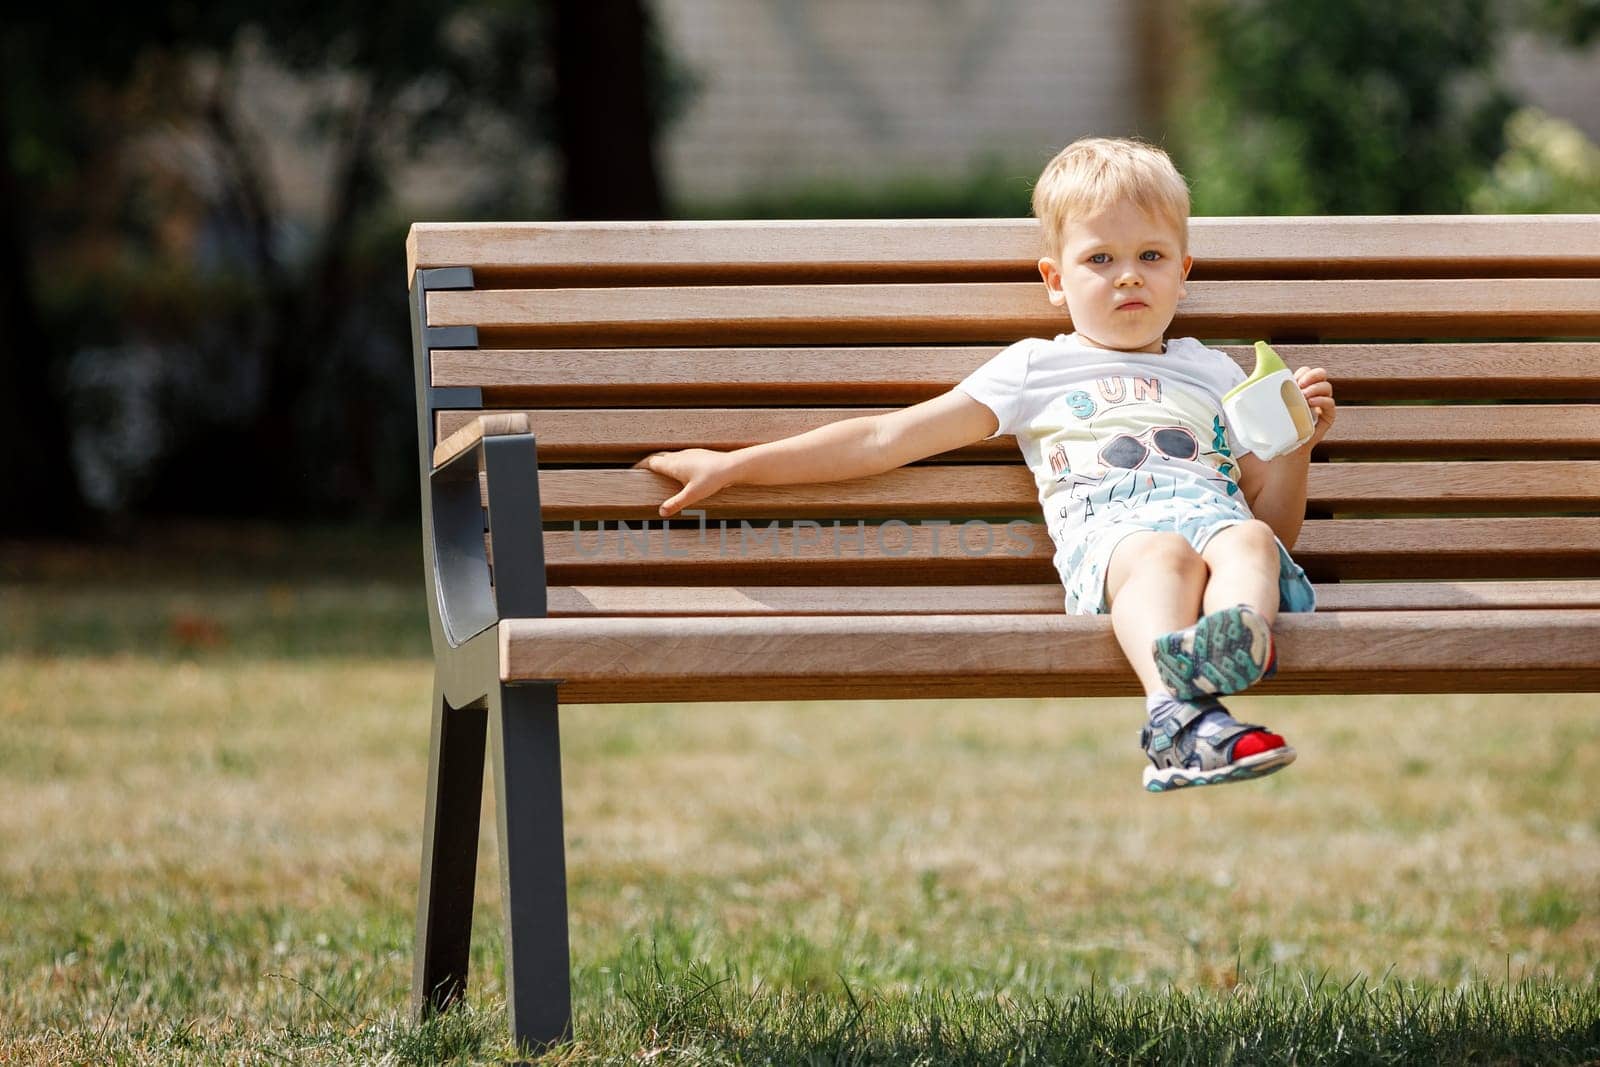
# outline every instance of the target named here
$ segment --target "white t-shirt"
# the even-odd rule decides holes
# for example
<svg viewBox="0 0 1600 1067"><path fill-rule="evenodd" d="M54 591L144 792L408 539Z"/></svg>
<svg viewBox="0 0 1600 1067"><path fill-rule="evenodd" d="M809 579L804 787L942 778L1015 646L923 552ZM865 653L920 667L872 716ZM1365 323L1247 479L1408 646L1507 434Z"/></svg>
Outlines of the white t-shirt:
<svg viewBox="0 0 1600 1067"><path fill-rule="evenodd" d="M963 379L956 387L993 410L1000 424L994 436L1013 434L1034 477L1047 527L1057 547L1056 560L1065 580L1066 545L1077 543L1120 518L1181 509L1189 514L1214 508L1222 515L1250 515L1237 482L1237 456L1248 451L1227 432L1221 396L1248 377L1230 357L1191 338L1170 339L1163 353L1124 352L1097 348L1064 334L1051 339L1028 338L1009 346Z"/></svg>

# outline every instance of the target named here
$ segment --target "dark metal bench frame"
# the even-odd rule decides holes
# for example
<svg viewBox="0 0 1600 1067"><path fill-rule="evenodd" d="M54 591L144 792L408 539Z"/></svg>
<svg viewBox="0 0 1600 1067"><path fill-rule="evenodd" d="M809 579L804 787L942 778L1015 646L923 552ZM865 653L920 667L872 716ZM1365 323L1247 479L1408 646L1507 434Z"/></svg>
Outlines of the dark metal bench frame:
<svg viewBox="0 0 1600 1067"><path fill-rule="evenodd" d="M442 407L482 407L481 389L435 389L431 380L430 351L442 348L477 348L477 329L426 327L426 292L473 288L470 268L418 270L410 292L418 414L426 596L436 667L413 984L413 1006L420 1012L444 1009L464 993L469 962L486 739L495 790L505 949L505 982L511 1034L525 1045L557 1042L571 1036L570 977L558 714L556 683L507 684L500 681L499 618L544 618L548 613L535 443L531 433L488 437L434 470L435 411ZM491 586L479 485L479 456L490 488L490 523L504 535L497 545Z"/></svg>

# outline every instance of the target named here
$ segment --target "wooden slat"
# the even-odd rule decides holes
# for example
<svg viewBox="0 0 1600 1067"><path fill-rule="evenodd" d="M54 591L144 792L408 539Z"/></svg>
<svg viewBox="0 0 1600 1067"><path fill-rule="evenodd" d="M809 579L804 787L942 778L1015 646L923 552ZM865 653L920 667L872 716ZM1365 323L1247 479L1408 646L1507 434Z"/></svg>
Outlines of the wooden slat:
<svg viewBox="0 0 1600 1067"><path fill-rule="evenodd" d="M614 586L556 586L547 591L550 617L872 614L1062 614L1065 597L1060 583L1038 584L953 586ZM1461 608L1600 609L1600 580L1528 582L1459 581L1322 584L1316 587L1317 611L1433 610Z"/></svg>
<svg viewBox="0 0 1600 1067"><path fill-rule="evenodd" d="M545 530L544 549L550 585L639 584L641 572L662 584L773 584L792 581L808 584L1018 584L1058 580L1051 563L1054 545L1038 523L886 524L881 528L826 524L768 529L763 523L706 529L663 529L659 522L635 525L625 534L612 524L603 531ZM1477 578L1600 578L1600 517L1458 518L1313 520L1306 522L1292 554L1314 580Z"/></svg>
<svg viewBox="0 0 1600 1067"><path fill-rule="evenodd" d="M1528 405L1341 406L1335 425L1316 453L1319 458L1600 458L1600 405ZM636 462L650 452L695 447L729 450L793 435L846 418L884 413L896 409L883 407L829 408L567 409L527 410L542 464ZM1011 460L1020 463L1020 453L1013 437L1001 437L944 453L940 459L970 461ZM443 411L437 416L440 437L453 432L478 412Z"/></svg>
<svg viewBox="0 0 1600 1067"><path fill-rule="evenodd" d="M1590 511L1600 508L1600 461L1552 461L1542 462L1384 463L1314 463L1308 477L1308 506L1316 511L1404 513Z"/></svg>
<svg viewBox="0 0 1600 1067"><path fill-rule="evenodd" d="M1002 345L932 347L651 349L436 350L431 359L433 385L479 387L492 390L497 404L535 403L541 406L718 406L724 404L914 403L944 392L1000 350ZM1289 365L1327 368L1341 400L1491 398L1600 399L1600 343L1534 341L1517 343L1276 345ZM1244 369L1254 368L1251 346L1221 345Z"/></svg>
<svg viewBox="0 0 1600 1067"><path fill-rule="evenodd" d="M482 285L512 279L549 284L595 284L604 278L627 281L740 280L767 277L915 277L1036 276L1034 265L1042 250L1039 227L1033 219L818 220L621 223L416 223L407 238L408 278L417 268L473 266ZM1525 216L1211 217L1190 219L1190 244L1198 277L1269 273L1277 276L1368 277L1402 274L1441 277L1469 274L1573 275L1596 272L1600 225L1596 216Z"/></svg>
<svg viewBox="0 0 1600 1067"><path fill-rule="evenodd" d="M502 681L556 679L564 703L679 700L1129 695L1140 692L1105 617L988 615L753 617L683 618L664 628L658 620L613 618L512 620L500 623ZM1600 687L1600 610L1463 611L1344 613L1282 616L1277 627L1279 675L1258 690L1263 693L1326 692L1459 692L1595 690Z"/></svg>
<svg viewBox="0 0 1600 1067"><path fill-rule="evenodd" d="M1440 458L1493 458L1572 459L1600 457L1600 405L1524 405L1448 405L1340 408L1335 425L1314 454L1321 458L1360 459Z"/></svg>
<svg viewBox="0 0 1600 1067"><path fill-rule="evenodd" d="M1317 511L1426 513L1574 511L1600 508L1600 461L1546 462L1402 463L1314 464L1309 474L1308 507ZM1020 464L975 466L912 466L849 481L783 486L732 486L695 505L710 518L951 517L1022 514L1038 516L1038 499L1033 474ZM538 479L543 516L550 521L658 518L658 505L681 488L677 481L645 470L544 470Z"/></svg>
<svg viewBox="0 0 1600 1067"><path fill-rule="evenodd" d="M498 347L521 338L555 344L833 342L998 341L1068 330L1068 316L1046 302L1041 285L1028 283L952 283L936 285L908 284L727 286L435 292L428 299L428 321L431 326L477 325L481 347ZM1600 278L1548 279L1192 282L1170 332L1179 335L1250 337L1298 331L1324 338L1578 336L1600 334Z"/></svg>

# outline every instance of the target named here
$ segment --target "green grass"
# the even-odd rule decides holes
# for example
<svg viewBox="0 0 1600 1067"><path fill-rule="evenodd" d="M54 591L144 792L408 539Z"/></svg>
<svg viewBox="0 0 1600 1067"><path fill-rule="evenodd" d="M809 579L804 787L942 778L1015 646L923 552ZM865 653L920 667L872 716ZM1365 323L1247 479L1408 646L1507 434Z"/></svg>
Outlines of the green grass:
<svg viewBox="0 0 1600 1067"><path fill-rule="evenodd" d="M581 706L562 718L576 1038L550 1062L918 1063L1149 1062L1188 1063L1584 1063L1600 1058L1600 698L1574 696L1239 700L1238 711L1287 732L1302 753L1295 767L1261 782L1163 798L1139 791L1138 701L1052 700ZM492 801L485 798L470 992L463 1008L419 1025L407 1013L430 692L418 559L406 535L181 530L170 549L0 554L0 1063L486 1063L513 1055L505 1034Z"/></svg>

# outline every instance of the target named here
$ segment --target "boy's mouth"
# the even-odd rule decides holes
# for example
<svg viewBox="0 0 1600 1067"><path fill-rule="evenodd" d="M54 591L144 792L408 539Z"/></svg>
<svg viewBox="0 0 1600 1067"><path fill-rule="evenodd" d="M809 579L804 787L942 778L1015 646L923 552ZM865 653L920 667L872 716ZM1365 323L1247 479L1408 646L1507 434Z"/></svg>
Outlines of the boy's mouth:
<svg viewBox="0 0 1600 1067"><path fill-rule="evenodd" d="M1116 310L1134 310L1143 309L1148 306L1145 302L1135 300L1125 302L1117 306Z"/></svg>

